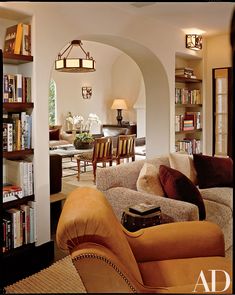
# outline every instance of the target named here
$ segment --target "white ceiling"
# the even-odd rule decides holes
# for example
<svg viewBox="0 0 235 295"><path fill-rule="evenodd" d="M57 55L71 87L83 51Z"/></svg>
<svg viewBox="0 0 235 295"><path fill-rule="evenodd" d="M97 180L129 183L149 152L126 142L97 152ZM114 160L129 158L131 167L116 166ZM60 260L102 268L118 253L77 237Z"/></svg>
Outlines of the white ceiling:
<svg viewBox="0 0 235 295"><path fill-rule="evenodd" d="M204 35L209 36L230 31L230 24L235 4L231 2L164 2L108 2L107 4L111 5L116 8L141 16L154 18L157 20L167 23L180 28L186 33L193 33L197 29Z"/></svg>

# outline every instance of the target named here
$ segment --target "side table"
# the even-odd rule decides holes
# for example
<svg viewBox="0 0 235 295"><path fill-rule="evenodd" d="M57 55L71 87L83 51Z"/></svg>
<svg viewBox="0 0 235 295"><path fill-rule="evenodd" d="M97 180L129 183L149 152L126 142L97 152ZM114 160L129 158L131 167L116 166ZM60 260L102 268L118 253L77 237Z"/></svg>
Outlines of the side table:
<svg viewBox="0 0 235 295"><path fill-rule="evenodd" d="M148 227L162 224L167 223L174 222L173 218L165 214L160 211L149 214L143 215L136 214L129 211L129 208L126 208L123 213L122 215L121 222L122 224L128 231L133 232L139 230L139 229Z"/></svg>
<svg viewBox="0 0 235 295"><path fill-rule="evenodd" d="M121 222L124 227L131 232L139 230L139 229L148 227L161 224L161 213L160 211L144 215L141 215L133 213L129 211L129 208L126 208L123 213L122 216Z"/></svg>

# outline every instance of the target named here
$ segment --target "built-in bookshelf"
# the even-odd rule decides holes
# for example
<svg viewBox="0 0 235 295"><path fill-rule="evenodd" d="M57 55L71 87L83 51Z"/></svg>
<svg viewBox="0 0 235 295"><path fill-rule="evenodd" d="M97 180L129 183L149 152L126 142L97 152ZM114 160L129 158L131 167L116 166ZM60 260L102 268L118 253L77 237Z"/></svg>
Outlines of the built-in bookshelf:
<svg viewBox="0 0 235 295"><path fill-rule="evenodd" d="M185 59L177 57L176 58L175 85L175 152L185 152L189 154L198 153L202 153L202 143L203 127L202 116L203 104L202 87L202 83L200 68L194 60L191 65L190 59ZM197 67L196 71L194 71L194 67ZM181 67L178 66L180 63Z"/></svg>
<svg viewBox="0 0 235 295"><path fill-rule="evenodd" d="M35 243L37 238L36 227L36 204L34 192L34 150L32 144L32 118L34 106L31 87L31 78L32 68L33 56L30 54L21 54L25 47L23 35L21 41L18 45L21 53L17 54L10 52L6 52L7 33L5 36L1 58L3 94L2 103L3 109L2 116L3 126L2 141L3 163L3 184L2 189L3 201L2 206L1 243L1 253L3 260L3 276L1 276L1 285L11 282L11 279L15 279L15 271L12 262L13 257L16 265L20 264L23 271L21 260L23 256L26 257L31 250L35 248ZM22 271L16 266L17 272ZM27 46L32 46L30 41ZM5 27L6 33L9 27ZM31 24L27 24L28 29ZM29 66L25 67L29 62Z"/></svg>
<svg viewBox="0 0 235 295"><path fill-rule="evenodd" d="M3 54L3 132L3 169L4 179L3 188L3 213L2 226L3 240L2 250L4 257L8 257L7 253L10 251L12 253L17 249L27 247L29 243L35 245L36 237L35 225L36 221L36 210L34 194L33 165L33 157L34 151L32 147L32 113L34 106L31 95L31 77L27 77L30 82L30 86L27 90L23 74L21 74L21 65L33 60L33 56L26 56L11 54ZM8 64L13 65L17 68L17 74L8 73Z"/></svg>

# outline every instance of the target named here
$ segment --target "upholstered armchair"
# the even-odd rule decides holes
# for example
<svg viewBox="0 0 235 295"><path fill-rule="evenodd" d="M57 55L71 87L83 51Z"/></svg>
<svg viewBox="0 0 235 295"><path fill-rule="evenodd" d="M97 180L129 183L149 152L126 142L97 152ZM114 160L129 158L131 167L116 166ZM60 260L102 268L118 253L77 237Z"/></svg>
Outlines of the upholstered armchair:
<svg viewBox="0 0 235 295"><path fill-rule="evenodd" d="M193 221L169 223L142 229L132 233L127 231L119 222L103 193L93 188L76 188L66 199L58 224L56 236L58 246L62 249L69 252L74 265L85 287L87 292L98 292L153 293L199 293L205 292L205 288L218 290L220 295L225 287L224 293L232 293L232 282L228 282L228 276L232 278L230 261L225 258L223 234L217 225L206 221ZM211 270L218 270L216 274L216 281L211 281Z"/></svg>

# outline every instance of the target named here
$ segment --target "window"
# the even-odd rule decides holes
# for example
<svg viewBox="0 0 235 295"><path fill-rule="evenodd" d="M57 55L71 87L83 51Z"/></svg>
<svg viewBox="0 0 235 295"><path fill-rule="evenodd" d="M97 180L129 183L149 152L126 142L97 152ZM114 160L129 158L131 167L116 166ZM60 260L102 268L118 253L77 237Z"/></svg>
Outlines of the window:
<svg viewBox="0 0 235 295"><path fill-rule="evenodd" d="M232 111L232 100L231 89L232 81L231 68L218 68L213 70L213 99L214 97L213 104L213 154L223 156L228 156L232 157Z"/></svg>
<svg viewBox="0 0 235 295"><path fill-rule="evenodd" d="M49 92L49 100L48 104L49 110L49 125L55 125L56 123L56 84L54 80L52 80L50 81Z"/></svg>

